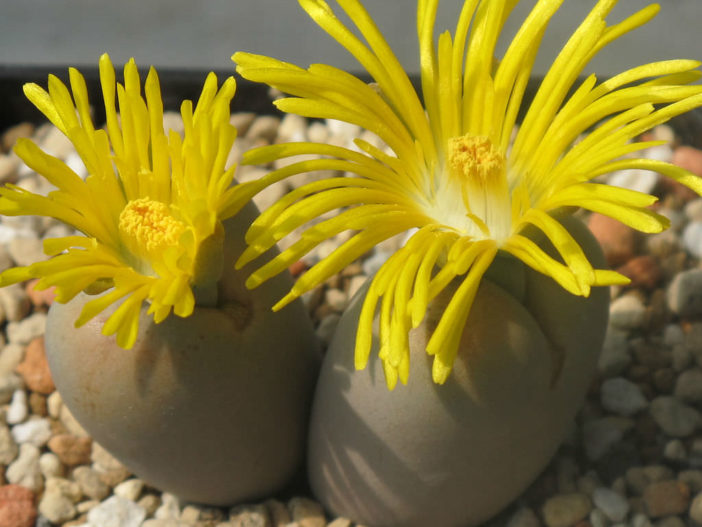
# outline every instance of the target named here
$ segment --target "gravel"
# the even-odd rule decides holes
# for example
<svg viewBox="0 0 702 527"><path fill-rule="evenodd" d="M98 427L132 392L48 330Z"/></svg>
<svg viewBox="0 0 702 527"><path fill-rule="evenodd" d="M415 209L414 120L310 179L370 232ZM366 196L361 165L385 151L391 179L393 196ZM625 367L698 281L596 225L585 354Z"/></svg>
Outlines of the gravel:
<svg viewBox="0 0 702 527"><path fill-rule="evenodd" d="M647 172L629 171L608 176L610 183L655 193L660 197L658 211L671 218L673 229L645 238L595 216L582 215L606 248L610 264L632 278L632 286L613 288L610 323L598 373L572 431L544 471L518 499L487 524L491 527L608 527L615 526L638 527L702 524L702 365L702 200ZM352 527L349 519L329 517L300 484L257 503L239 504L229 509L198 506L152 488L133 475L86 434L63 404L35 351L43 333L49 298L35 294L28 285L0 289L0 382L0 464L4 469L0 489L0 523L7 509L4 496L22 495L12 512L28 525L49 526L82 527L218 527L249 526ZM247 147L273 142L314 140L349 146L357 135L373 140L356 127L337 122L308 121L296 116L257 116L243 113L231 116L240 133L229 161L235 162ZM363 283L403 242L397 236L303 297L323 342L329 339L346 304ZM30 218L0 218L0 269L42 258L40 250L43 237L66 234L65 229L53 220ZM5 132L0 145L20 133L33 136L44 149L65 160L79 173L85 172L70 143L48 123L35 128L25 123ZM672 129L662 125L648 134L649 138L673 138L672 147L654 147L643 155L652 159L672 160L690 167L702 167L702 150L678 142ZM10 153L0 151L0 182L8 181L47 194L52 188ZM297 185L329 175L324 173L298 177L263 192L253 200L263 208ZM297 277L349 237L345 232L308 255L292 269ZM238 178L243 181L260 176L268 167L238 167ZM167 113L165 119L174 130L182 126L177 114Z"/></svg>

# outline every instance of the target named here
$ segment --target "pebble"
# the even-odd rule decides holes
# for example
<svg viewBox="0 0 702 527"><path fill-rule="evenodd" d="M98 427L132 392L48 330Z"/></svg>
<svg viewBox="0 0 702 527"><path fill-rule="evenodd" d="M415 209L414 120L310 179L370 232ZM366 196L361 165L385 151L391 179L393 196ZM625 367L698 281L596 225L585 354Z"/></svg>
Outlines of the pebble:
<svg viewBox="0 0 702 527"><path fill-rule="evenodd" d="M29 443L24 443L19 446L19 454L16 460L11 463L7 468L5 473L5 477L8 482L14 484L18 484L29 489L37 492L41 490L43 486L43 482L38 461L40 454L40 449Z"/></svg>
<svg viewBox="0 0 702 527"><path fill-rule="evenodd" d="M592 233L598 241L602 249L608 264L612 267L616 267L625 263L634 255L636 242L636 235L634 230L618 221L598 213L594 213L590 215L587 224Z"/></svg>
<svg viewBox="0 0 702 527"><path fill-rule="evenodd" d="M643 494L644 501L649 517L656 518L681 514L687 511L690 500L690 492L689 488L685 483L677 481L662 481L651 484L647 486Z"/></svg>
<svg viewBox="0 0 702 527"><path fill-rule="evenodd" d="M334 288L329 288L326 292L325 296L325 300L326 304L330 306L334 311L341 312L345 309L348 302L348 298L347 293L338 289Z"/></svg>
<svg viewBox="0 0 702 527"><path fill-rule="evenodd" d="M153 516L158 508L161 504L161 500L159 496L152 494L147 494L138 500L138 505L142 507L146 512L149 517Z"/></svg>
<svg viewBox="0 0 702 527"><path fill-rule="evenodd" d="M25 351L25 347L17 344L10 343L3 346L0 352L0 377L13 373L24 357Z"/></svg>
<svg viewBox="0 0 702 527"><path fill-rule="evenodd" d="M5 404L10 402L14 393L18 390L24 388L23 382L20 376L13 373L0 376L0 404Z"/></svg>
<svg viewBox="0 0 702 527"><path fill-rule="evenodd" d="M59 410L59 416L58 418L60 422L69 433L79 437L88 437L88 434L83 428L80 424L75 418L66 405L62 404Z"/></svg>
<svg viewBox="0 0 702 527"><path fill-rule="evenodd" d="M129 500L136 502L140 496L144 487L144 482L140 479L136 478L132 478L118 484L114 489L114 494Z"/></svg>
<svg viewBox="0 0 702 527"><path fill-rule="evenodd" d="M693 269L681 272L674 277L667 291L667 300L669 309L674 313L684 317L693 317L698 315L702 315L702 269Z"/></svg>
<svg viewBox="0 0 702 527"><path fill-rule="evenodd" d="M613 327L624 330L638 329L643 326L646 316L646 308L640 297L636 294L628 294L619 297L612 302L610 306L610 317L609 322Z"/></svg>
<svg viewBox="0 0 702 527"><path fill-rule="evenodd" d="M625 378L619 377L606 379L602 384L600 390L600 398L603 408L613 413L627 417L631 416L644 409L648 406L648 402L638 386Z"/></svg>
<svg viewBox="0 0 702 527"><path fill-rule="evenodd" d="M93 441L92 446L91 459L94 469L101 474L103 480L107 484L113 487L126 479L130 476L129 470L98 443Z"/></svg>
<svg viewBox="0 0 702 527"><path fill-rule="evenodd" d="M106 498L110 493L110 487L101 480L99 473L92 469L86 466L78 466L73 472L73 477L84 495L89 498L100 501Z"/></svg>
<svg viewBox="0 0 702 527"><path fill-rule="evenodd" d="M691 491L691 493L698 493L702 492L702 471L694 469L689 469L685 470L681 470L678 474L678 480L683 482L687 484Z"/></svg>
<svg viewBox="0 0 702 527"><path fill-rule="evenodd" d="M697 258L702 258L702 221L692 221L683 230L681 239L686 250L691 254Z"/></svg>
<svg viewBox="0 0 702 527"><path fill-rule="evenodd" d="M251 123L247 131L243 136L250 139L256 139L258 138L263 139L269 143L273 142L276 138L278 127L281 121L280 117L270 116L259 116Z"/></svg>
<svg viewBox="0 0 702 527"><path fill-rule="evenodd" d="M654 172L637 169L627 169L618 171L611 174L608 178L608 184L618 187L625 188L648 194L653 190L658 182L658 174Z"/></svg>
<svg viewBox="0 0 702 527"><path fill-rule="evenodd" d="M69 434L56 434L48 442L49 449L56 454L64 465L72 466L90 463L92 448L92 440L87 437L80 437Z"/></svg>
<svg viewBox="0 0 702 527"><path fill-rule="evenodd" d="M17 180L17 171L19 164L19 158L13 155L0 155L0 184L11 183L15 183Z"/></svg>
<svg viewBox="0 0 702 527"><path fill-rule="evenodd" d="M691 503L689 510L689 514L691 519L699 524L702 524L702 493L698 493L694 498Z"/></svg>
<svg viewBox="0 0 702 527"><path fill-rule="evenodd" d="M36 312L17 322L9 322L6 328L7 337L9 342L26 345L31 341L40 337L44 334L46 322L46 314L42 312Z"/></svg>
<svg viewBox="0 0 702 527"><path fill-rule="evenodd" d="M144 522L140 527L192 527L193 524L179 520L173 519L149 519ZM231 527L228 523L226 524L222 524L226 527ZM217 527L221 527L219 524Z"/></svg>
<svg viewBox="0 0 702 527"><path fill-rule="evenodd" d="M590 499L587 495L580 493L572 493L570 494L558 495L548 498L544 504L542 510L543 519L547 527L571 527L581 520L587 517L591 510L592 506Z"/></svg>
<svg viewBox="0 0 702 527"><path fill-rule="evenodd" d="M14 284L6 287L0 288L0 305L5 319L11 322L17 322L25 318L28 314L30 310L31 304L25 290L18 284Z"/></svg>
<svg viewBox="0 0 702 527"><path fill-rule="evenodd" d="M229 512L229 522L232 527L270 527L271 523L267 508L262 504L257 505L244 505L232 508Z"/></svg>
<svg viewBox="0 0 702 527"><path fill-rule="evenodd" d="M681 372L676 381L674 391L675 398L687 403L695 403L702 402L702 368L696 367Z"/></svg>
<svg viewBox="0 0 702 527"><path fill-rule="evenodd" d="M663 274L661 269L655 258L649 255L642 255L633 257L617 269L616 271L632 280L628 286L633 288L640 287L650 290L656 287L662 278Z"/></svg>
<svg viewBox="0 0 702 527"><path fill-rule="evenodd" d="M632 358L628 349L628 335L625 331L615 328L610 325L607 330L602 350L598 362L598 369L603 378L619 375L625 371L632 362Z"/></svg>
<svg viewBox="0 0 702 527"><path fill-rule="evenodd" d="M283 527L292 521L289 511L285 504L278 500L274 499L269 499L264 502L270 516L272 527Z"/></svg>
<svg viewBox="0 0 702 527"><path fill-rule="evenodd" d="M507 524L506 527L540 527L541 524L535 512L530 507L521 507L512 515Z"/></svg>
<svg viewBox="0 0 702 527"><path fill-rule="evenodd" d="M668 435L672 437L686 437L692 435L701 422L702 417L698 411L675 398L670 396L659 396L652 401L649 408L650 414L661 429Z"/></svg>
<svg viewBox="0 0 702 527"><path fill-rule="evenodd" d="M663 452L663 456L667 459L671 461L678 462L684 462L687 458L687 452L684 444L681 440L675 439L666 443Z"/></svg>
<svg viewBox="0 0 702 527"><path fill-rule="evenodd" d="M32 491L22 486L13 484L0 486L0 527L34 527L37 515L37 509L35 503L35 496Z"/></svg>
<svg viewBox="0 0 702 527"><path fill-rule="evenodd" d="M618 493L606 487L600 487L595 489L592 495L592 500L594 505L603 512L608 519L614 522L623 521L628 513L630 508L629 503L626 499Z"/></svg>
<svg viewBox="0 0 702 527"><path fill-rule="evenodd" d="M69 498L58 491L51 492L47 491L43 495L39 503L38 509L41 514L50 521L58 524L66 522L72 519L78 514L74 503Z"/></svg>
<svg viewBox="0 0 702 527"><path fill-rule="evenodd" d="M41 455L39 459L39 464L40 470L44 478L47 479L53 477L62 477L64 474L64 468L59 459L53 452L46 452Z"/></svg>
<svg viewBox="0 0 702 527"><path fill-rule="evenodd" d="M37 262L46 260L47 258L43 251L43 243L39 238L33 237L16 237L11 239L7 246L9 254L17 266L27 266Z"/></svg>
<svg viewBox="0 0 702 527"><path fill-rule="evenodd" d="M8 465L16 458L19 451L19 448L12 436L9 428L0 422L0 464L4 465Z"/></svg>
<svg viewBox="0 0 702 527"><path fill-rule="evenodd" d="M327 527L351 527L352 524L350 520L346 518L341 517L335 519L329 523L328 522Z"/></svg>
<svg viewBox="0 0 702 527"><path fill-rule="evenodd" d="M35 446L40 447L44 445L48 442L52 435L50 421L45 418L40 418L36 416L32 416L28 421L16 425L12 427L11 431L13 439L19 444L29 443Z"/></svg>
<svg viewBox="0 0 702 527"><path fill-rule="evenodd" d="M127 499L117 496L112 496L89 511L87 518L89 527L140 527L146 516L146 511L139 505Z"/></svg>
<svg viewBox="0 0 702 527"><path fill-rule="evenodd" d="M610 450L611 447L622 439L627 431L634 427L634 422L630 419L622 417L609 416L607 417L591 420L584 423L582 431L584 447L588 458L594 461L599 459Z"/></svg>
<svg viewBox="0 0 702 527"><path fill-rule="evenodd" d="M13 425L23 422L27 418L29 410L27 400L27 393L23 390L16 390L13 394L12 399L6 413L6 423Z"/></svg>
<svg viewBox="0 0 702 527"><path fill-rule="evenodd" d="M155 512L154 516L158 519L168 519L170 518L179 519L181 511L180 500L174 495L170 493L164 492L161 497L162 502L158 509Z"/></svg>
<svg viewBox="0 0 702 527"><path fill-rule="evenodd" d="M17 366L17 371L23 378L27 386L33 391L39 393L48 395L55 391L55 385L53 381L46 356L44 342L44 337L40 336L30 341L26 348L24 360Z"/></svg>
<svg viewBox="0 0 702 527"><path fill-rule="evenodd" d="M299 497L295 497L288 502L288 506L293 522L297 522L300 527L325 527L326 523L322 507L316 502L307 498Z"/></svg>

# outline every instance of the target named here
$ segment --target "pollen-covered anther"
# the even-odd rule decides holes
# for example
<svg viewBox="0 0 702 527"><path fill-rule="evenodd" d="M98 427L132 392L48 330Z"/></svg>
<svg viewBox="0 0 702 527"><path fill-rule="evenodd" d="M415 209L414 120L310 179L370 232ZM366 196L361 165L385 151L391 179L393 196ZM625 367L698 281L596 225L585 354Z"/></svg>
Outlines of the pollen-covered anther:
<svg viewBox="0 0 702 527"><path fill-rule="evenodd" d="M119 230L125 240L139 252L149 254L177 244L186 227L182 222L172 216L169 206L164 203L145 198L140 198L128 202L119 217Z"/></svg>
<svg viewBox="0 0 702 527"><path fill-rule="evenodd" d="M484 184L489 184L504 177L505 161L504 157L488 138L483 136L473 136L468 134L463 136L450 138L448 142L448 164L451 176L462 182L476 182Z"/></svg>

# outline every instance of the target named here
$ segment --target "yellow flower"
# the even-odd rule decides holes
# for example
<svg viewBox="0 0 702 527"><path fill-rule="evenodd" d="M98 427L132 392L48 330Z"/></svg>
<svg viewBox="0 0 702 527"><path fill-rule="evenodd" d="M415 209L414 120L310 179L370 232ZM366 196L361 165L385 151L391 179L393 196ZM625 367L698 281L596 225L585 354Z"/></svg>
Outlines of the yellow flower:
<svg viewBox="0 0 702 527"><path fill-rule="evenodd" d="M77 70L70 69L70 90L54 75L49 76L48 92L35 84L24 85L25 95L71 140L90 174L83 180L60 160L46 153L29 140L19 139L14 150L23 161L57 188L44 197L10 184L0 189L0 213L7 215L36 215L54 217L84 234L44 240L44 252L54 258L24 267L12 268L0 274L0 286L39 277L38 290L56 285L56 301L67 302L82 291L111 291L88 302L75 324L80 326L113 303L123 301L102 327L105 335L116 334L118 345L129 349L137 338L139 313L144 300L150 303L149 312L159 323L172 312L181 317L190 316L196 304L211 302L221 270L222 220L234 215L248 198L231 186L235 167L224 168L237 131L229 122L231 101L236 87L234 79L229 77L218 90L215 74L208 75L195 109L189 100L182 103L181 112L185 129L184 137L174 131L164 132L162 103L158 76L153 68L148 72L142 97L139 74L133 59L124 66L124 84L116 84L114 69L107 54L100 57L99 68L107 121L106 130L96 129L91 119L85 80Z"/></svg>
<svg viewBox="0 0 702 527"><path fill-rule="evenodd" d="M338 146L304 143L274 145L247 153L244 163L264 163L301 154L317 154L322 158L297 162L272 172L258 182L260 188L300 172L324 169L352 172L359 177L335 177L308 184L281 198L255 221L247 235L249 247L236 265L251 261L293 230L329 210L345 209L336 216L308 227L296 243L256 271L246 283L251 288L272 277L321 242L347 229L358 231L336 251L310 269L275 307L279 308L332 275L384 239L412 228L418 228L407 243L384 264L373 280L364 303L357 333L356 368L365 368L371 347L373 318L380 301L380 354L389 388L407 380L409 369L408 331L422 321L430 301L456 278L461 280L425 349L433 359L433 380L439 384L447 380L479 282L499 250L509 253L576 295L587 296L592 286L626 283L627 279L613 271L594 269L570 234L553 217L553 212L576 206L608 215L642 232L658 232L668 227L668 220L648 209L656 197L592 181L599 176L619 169L634 168L656 171L702 193L700 180L682 169L663 162L636 158L631 154L659 143L635 141L639 134L702 103L702 87L687 85L700 77L697 60L672 60L638 66L601 83L591 74L568 95L591 58L613 40L650 20L660 8L654 4L610 27L605 19L617 0L599 0L557 56L539 88L513 141L509 143L545 27L563 0L539 0L499 60L493 54L504 23L517 0L465 0L454 33L441 33L435 46L434 25L438 0L419 0L417 12L423 103L388 45L359 0L337 1L359 32L348 30L323 0L299 0L310 17L357 59L375 81L371 86L335 67L316 64L306 70L271 58L244 53L233 55L239 73L246 79L263 82L294 96L275 101L279 109L311 118L328 118L354 123L378 135L395 154L390 155L359 139L356 151ZM550 257L523 234L527 226L541 230L560 253L560 261Z"/></svg>

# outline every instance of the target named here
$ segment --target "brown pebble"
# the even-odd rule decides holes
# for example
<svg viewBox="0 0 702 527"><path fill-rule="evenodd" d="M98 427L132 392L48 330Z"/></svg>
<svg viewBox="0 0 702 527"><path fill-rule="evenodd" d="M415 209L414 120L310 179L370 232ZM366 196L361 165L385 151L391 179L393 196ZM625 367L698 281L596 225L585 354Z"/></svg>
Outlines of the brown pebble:
<svg viewBox="0 0 702 527"><path fill-rule="evenodd" d="M690 500L690 489L684 482L671 480L649 484L644 491L643 497L649 516L653 518L658 518L682 514L687 511Z"/></svg>
<svg viewBox="0 0 702 527"><path fill-rule="evenodd" d="M608 264L612 267L616 267L625 263L633 257L636 243L636 234L634 230L627 226L613 219L601 214L594 213L589 217L588 226L593 234L600 244Z"/></svg>
<svg viewBox="0 0 702 527"><path fill-rule="evenodd" d="M649 255L643 255L632 258L627 262L616 270L631 280L630 287L641 287L649 290L654 288L660 281L662 277L662 272L655 258Z"/></svg>
<svg viewBox="0 0 702 527"><path fill-rule="evenodd" d="M1 144L3 152L8 152L12 149L19 138L28 138L32 136L34 132L34 125L28 122L23 122L9 128L2 134Z"/></svg>
<svg viewBox="0 0 702 527"><path fill-rule="evenodd" d="M672 160L672 164L676 165L689 171L698 176L702 177L702 151L692 147L683 145L674 150ZM664 177L661 185L667 190L685 202L695 199L697 195L695 192L681 184Z"/></svg>
<svg viewBox="0 0 702 527"><path fill-rule="evenodd" d="M52 286L44 290L36 290L35 287L39 280L35 279L27 282L25 290L33 306L40 307L50 306L53 302L55 297L55 287Z"/></svg>
<svg viewBox="0 0 702 527"><path fill-rule="evenodd" d="M658 394L671 394L674 388L676 379L676 372L671 368L662 368L653 372L653 384Z"/></svg>
<svg viewBox="0 0 702 527"><path fill-rule="evenodd" d="M23 361L17 366L16 370L23 378L28 388L33 391L46 395L50 394L56 389L50 372L44 346L44 336L33 339L27 346Z"/></svg>
<svg viewBox="0 0 702 527"><path fill-rule="evenodd" d="M290 514L285 504L275 499L270 499L263 503L267 508L271 521L272 527L284 527L292 521Z"/></svg>
<svg viewBox="0 0 702 527"><path fill-rule="evenodd" d="M87 464L91 462L92 440L87 437L80 437L69 434L61 434L52 437L48 443L49 449L54 452L65 465L71 466Z"/></svg>
<svg viewBox="0 0 702 527"><path fill-rule="evenodd" d="M47 396L36 392L31 391L29 395L29 404L32 414L38 415L45 418L48 414L47 401Z"/></svg>
<svg viewBox="0 0 702 527"><path fill-rule="evenodd" d="M35 497L32 491L22 486L15 484L0 486L0 527L34 527L37 515L37 509L35 503Z"/></svg>
<svg viewBox="0 0 702 527"><path fill-rule="evenodd" d="M307 264L302 260L298 260L289 267L289 271L292 276L296 277L303 273L307 268Z"/></svg>

